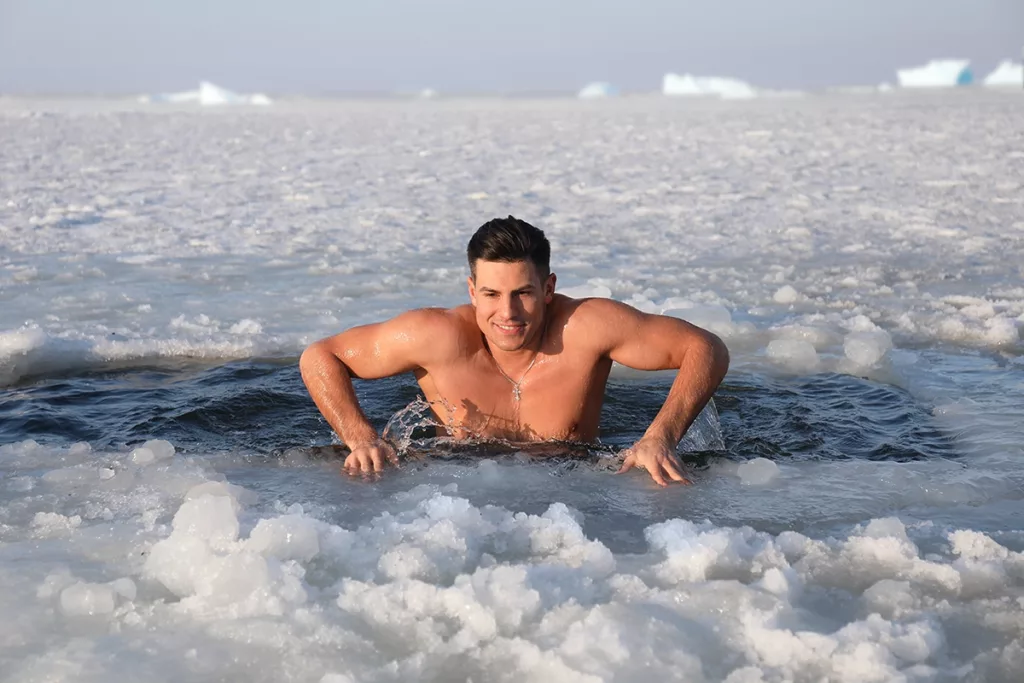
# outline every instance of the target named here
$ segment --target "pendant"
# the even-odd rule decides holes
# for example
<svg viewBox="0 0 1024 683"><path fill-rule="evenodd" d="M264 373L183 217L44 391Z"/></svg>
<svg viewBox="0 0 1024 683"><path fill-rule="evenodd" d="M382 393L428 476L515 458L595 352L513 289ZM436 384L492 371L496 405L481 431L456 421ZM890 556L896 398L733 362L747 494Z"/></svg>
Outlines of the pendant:
<svg viewBox="0 0 1024 683"><path fill-rule="evenodd" d="M514 385L516 386L513 386L513 397L516 402L520 401L521 397L520 393L520 389L518 385Z"/></svg>

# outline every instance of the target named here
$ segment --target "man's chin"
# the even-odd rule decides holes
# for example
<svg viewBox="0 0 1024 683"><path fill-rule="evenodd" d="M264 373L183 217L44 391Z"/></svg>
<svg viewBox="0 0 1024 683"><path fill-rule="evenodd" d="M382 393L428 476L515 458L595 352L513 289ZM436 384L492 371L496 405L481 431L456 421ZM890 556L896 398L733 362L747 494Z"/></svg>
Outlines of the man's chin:
<svg viewBox="0 0 1024 683"><path fill-rule="evenodd" d="M521 349L525 342L525 337L516 336L514 337L491 337L490 340L491 344L503 351L510 352L516 351Z"/></svg>

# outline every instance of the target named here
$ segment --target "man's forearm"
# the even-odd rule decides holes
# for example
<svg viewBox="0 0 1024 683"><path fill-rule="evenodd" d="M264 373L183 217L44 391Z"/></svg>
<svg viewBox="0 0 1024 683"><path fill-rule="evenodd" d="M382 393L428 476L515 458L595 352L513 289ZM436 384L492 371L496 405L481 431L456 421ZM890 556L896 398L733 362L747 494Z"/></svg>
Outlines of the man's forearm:
<svg viewBox="0 0 1024 683"><path fill-rule="evenodd" d="M725 344L716 336L708 334L704 343L693 344L686 352L665 403L645 433L645 438L653 438L665 442L668 447L675 448L693 422L710 399L726 374L729 364L729 355Z"/></svg>
<svg viewBox="0 0 1024 683"><path fill-rule="evenodd" d="M360 408L348 369L340 359L318 343L314 343L305 350L300 358L300 373L310 395L325 419L332 428L350 448L356 445L371 442L377 439L377 433Z"/></svg>

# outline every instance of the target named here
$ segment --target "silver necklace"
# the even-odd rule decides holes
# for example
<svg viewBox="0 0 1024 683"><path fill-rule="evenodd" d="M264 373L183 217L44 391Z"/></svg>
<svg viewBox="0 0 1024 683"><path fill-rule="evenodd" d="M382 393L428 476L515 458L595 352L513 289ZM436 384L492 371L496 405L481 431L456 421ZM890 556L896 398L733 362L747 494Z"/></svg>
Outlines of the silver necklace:
<svg viewBox="0 0 1024 683"><path fill-rule="evenodd" d="M536 361L539 355L539 351L531 361L518 382L513 380L500 366L495 359L495 365L504 378L508 380L513 385L513 397L516 402L521 401L521 391L520 386Z"/></svg>

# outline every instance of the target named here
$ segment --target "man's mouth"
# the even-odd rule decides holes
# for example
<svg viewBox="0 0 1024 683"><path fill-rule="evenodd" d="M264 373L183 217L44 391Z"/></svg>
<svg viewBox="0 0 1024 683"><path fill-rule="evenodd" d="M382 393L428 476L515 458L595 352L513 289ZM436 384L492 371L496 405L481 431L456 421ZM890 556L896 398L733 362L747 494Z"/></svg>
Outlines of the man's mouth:
<svg viewBox="0 0 1024 683"><path fill-rule="evenodd" d="M509 324L493 323L493 325L500 333L508 335L516 335L521 333L525 328L525 324L514 324L516 323Z"/></svg>

